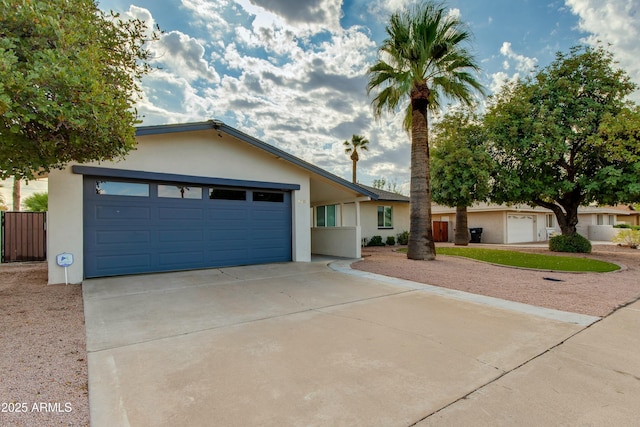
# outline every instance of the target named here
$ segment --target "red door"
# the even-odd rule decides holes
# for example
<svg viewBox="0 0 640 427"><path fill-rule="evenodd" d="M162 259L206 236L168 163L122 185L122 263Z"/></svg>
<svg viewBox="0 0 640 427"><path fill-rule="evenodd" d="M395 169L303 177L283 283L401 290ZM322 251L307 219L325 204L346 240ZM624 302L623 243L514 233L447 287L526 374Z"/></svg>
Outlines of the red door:
<svg viewBox="0 0 640 427"><path fill-rule="evenodd" d="M434 242L448 242L448 222L444 221L433 221L433 232Z"/></svg>

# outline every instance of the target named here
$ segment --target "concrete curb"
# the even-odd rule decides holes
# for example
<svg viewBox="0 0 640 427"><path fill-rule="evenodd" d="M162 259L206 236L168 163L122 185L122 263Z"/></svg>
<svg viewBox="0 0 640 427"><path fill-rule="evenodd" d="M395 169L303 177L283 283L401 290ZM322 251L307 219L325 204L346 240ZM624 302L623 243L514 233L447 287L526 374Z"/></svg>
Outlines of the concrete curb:
<svg viewBox="0 0 640 427"><path fill-rule="evenodd" d="M382 275L353 269L351 268L351 264L358 261L356 258L349 260L342 260L331 262L327 265L334 271L359 277L378 281L384 283L411 289L423 291L436 295L457 299L463 301L486 305L492 307L533 315L566 323L574 324L586 327L602 319L600 317L568 312L500 299L498 298L474 294L462 291L449 289Z"/></svg>

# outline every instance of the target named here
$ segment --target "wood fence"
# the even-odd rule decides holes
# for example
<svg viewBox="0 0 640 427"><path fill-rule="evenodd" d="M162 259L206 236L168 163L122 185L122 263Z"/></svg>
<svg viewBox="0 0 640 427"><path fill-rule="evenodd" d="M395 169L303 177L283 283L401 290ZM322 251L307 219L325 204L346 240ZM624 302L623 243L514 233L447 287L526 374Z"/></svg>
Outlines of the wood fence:
<svg viewBox="0 0 640 427"><path fill-rule="evenodd" d="M33 261L42 261L46 260L46 247L47 243L46 234L46 212L2 212L1 225L1 255L3 263Z"/></svg>

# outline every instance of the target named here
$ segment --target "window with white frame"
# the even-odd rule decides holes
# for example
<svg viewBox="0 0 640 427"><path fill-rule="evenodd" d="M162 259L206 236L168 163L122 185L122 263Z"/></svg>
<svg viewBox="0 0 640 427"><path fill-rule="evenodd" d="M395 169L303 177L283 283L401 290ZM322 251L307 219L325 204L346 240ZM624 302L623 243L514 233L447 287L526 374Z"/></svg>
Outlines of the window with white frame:
<svg viewBox="0 0 640 427"><path fill-rule="evenodd" d="M378 228L393 228L392 215L392 206L378 206L377 210L378 214Z"/></svg>
<svg viewBox="0 0 640 427"><path fill-rule="evenodd" d="M546 214L546 227L549 228L555 228L555 215L553 214Z"/></svg>
<svg viewBox="0 0 640 427"><path fill-rule="evenodd" d="M337 220L336 221L337 215L337 205L327 205L323 206L316 206L316 227L335 227Z"/></svg>
<svg viewBox="0 0 640 427"><path fill-rule="evenodd" d="M602 214L597 214L596 218L597 222L597 225L604 225L604 215Z"/></svg>

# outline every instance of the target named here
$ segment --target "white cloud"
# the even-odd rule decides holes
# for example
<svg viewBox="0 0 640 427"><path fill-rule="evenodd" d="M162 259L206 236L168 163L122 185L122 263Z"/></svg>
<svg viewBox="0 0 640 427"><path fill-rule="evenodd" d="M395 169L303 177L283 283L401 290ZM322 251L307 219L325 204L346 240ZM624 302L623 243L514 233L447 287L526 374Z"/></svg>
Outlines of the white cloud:
<svg viewBox="0 0 640 427"><path fill-rule="evenodd" d="M255 17L253 24L254 29L265 28L285 28L301 36L307 34L314 34L324 31L334 32L340 30L340 24L342 0L235 0L246 12Z"/></svg>
<svg viewBox="0 0 640 427"><path fill-rule="evenodd" d="M173 31L161 35L159 40L151 45L151 49L154 55L153 62L161 65L174 73L191 81L202 79L212 83L216 83L220 81L220 77L214 68L204 59L205 51L204 47L195 39L178 31Z"/></svg>
<svg viewBox="0 0 640 427"><path fill-rule="evenodd" d="M529 73L533 72L538 61L537 58L533 58L527 57L523 55L515 53L512 48L510 42L503 42L499 52L504 56L516 62L515 68L518 72L525 73Z"/></svg>
<svg viewBox="0 0 640 427"><path fill-rule="evenodd" d="M566 4L575 15L579 16L579 30L590 34L583 38L583 42L594 46L600 41L606 44L611 44L610 48L619 62L619 66L627 72L636 84L640 84L640 63L638 59L640 55L640 12L640 5L637 0L620 0L605 2L598 0L566 0ZM636 92L631 98L640 103L640 91Z"/></svg>

